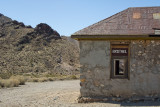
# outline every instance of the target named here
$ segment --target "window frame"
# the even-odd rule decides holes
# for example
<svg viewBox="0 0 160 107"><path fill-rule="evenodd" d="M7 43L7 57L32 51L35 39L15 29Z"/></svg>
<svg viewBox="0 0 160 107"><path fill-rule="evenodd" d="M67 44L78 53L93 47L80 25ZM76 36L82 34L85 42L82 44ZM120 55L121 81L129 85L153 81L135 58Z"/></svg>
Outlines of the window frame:
<svg viewBox="0 0 160 107"><path fill-rule="evenodd" d="M120 43L122 42L114 43L116 42L112 43L111 42L110 49L110 79L128 79L129 81L129 75L130 73L129 74L130 66L130 62L129 64L130 56L130 43L126 42ZM124 75L115 75L115 70L114 66L115 68L114 61L114 60L118 59L120 60L123 59L127 60L126 61L126 63ZM116 48L114 47L119 48L127 48L128 50L128 55L126 56L113 56L112 53L112 48Z"/></svg>

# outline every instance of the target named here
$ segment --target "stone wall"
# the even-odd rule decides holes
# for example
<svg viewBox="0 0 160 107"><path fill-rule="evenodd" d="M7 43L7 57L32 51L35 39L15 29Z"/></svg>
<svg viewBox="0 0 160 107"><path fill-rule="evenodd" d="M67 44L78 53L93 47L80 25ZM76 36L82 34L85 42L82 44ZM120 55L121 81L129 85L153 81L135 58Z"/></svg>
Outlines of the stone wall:
<svg viewBox="0 0 160 107"><path fill-rule="evenodd" d="M129 70L130 68L129 75L130 79L111 79L110 76L110 41L80 41L80 51L81 75L80 77L81 81L80 86L81 84L81 97L104 98L114 97L119 98L130 98L135 96L138 97L147 97L160 96L160 82L159 84L160 78L160 41L158 40L135 40L133 41L129 41L131 42L130 47L130 65Z"/></svg>

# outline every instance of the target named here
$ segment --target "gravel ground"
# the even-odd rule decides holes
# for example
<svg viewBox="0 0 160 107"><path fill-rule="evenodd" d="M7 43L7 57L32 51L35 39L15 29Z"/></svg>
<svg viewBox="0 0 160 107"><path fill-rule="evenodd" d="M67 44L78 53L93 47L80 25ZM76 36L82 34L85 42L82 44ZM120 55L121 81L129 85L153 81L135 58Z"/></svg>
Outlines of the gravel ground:
<svg viewBox="0 0 160 107"><path fill-rule="evenodd" d="M119 107L123 106L127 107L144 106L144 107L148 106L152 107L160 105L160 102L148 102L130 103L113 103L115 102L109 103L93 103L81 104L77 103L77 99L80 93L79 92L80 88L79 84L79 80L72 80L68 81L55 81L51 82L35 83L25 83L27 84L19 87L17 87L4 89L0 89L0 107Z"/></svg>

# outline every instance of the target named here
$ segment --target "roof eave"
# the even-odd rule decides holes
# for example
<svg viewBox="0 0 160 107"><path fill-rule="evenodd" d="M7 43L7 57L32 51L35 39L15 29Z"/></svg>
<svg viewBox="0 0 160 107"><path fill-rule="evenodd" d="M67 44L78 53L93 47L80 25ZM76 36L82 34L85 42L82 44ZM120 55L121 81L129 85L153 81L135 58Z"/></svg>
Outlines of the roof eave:
<svg viewBox="0 0 160 107"><path fill-rule="evenodd" d="M95 35L71 35L71 38L78 40L134 40L139 39L150 40L155 39L153 40L157 39L155 40L160 40L160 35L148 34L135 34L137 35L131 34L127 34L119 35L121 34L107 35L102 35L99 34ZM150 36L151 35L153 36Z"/></svg>

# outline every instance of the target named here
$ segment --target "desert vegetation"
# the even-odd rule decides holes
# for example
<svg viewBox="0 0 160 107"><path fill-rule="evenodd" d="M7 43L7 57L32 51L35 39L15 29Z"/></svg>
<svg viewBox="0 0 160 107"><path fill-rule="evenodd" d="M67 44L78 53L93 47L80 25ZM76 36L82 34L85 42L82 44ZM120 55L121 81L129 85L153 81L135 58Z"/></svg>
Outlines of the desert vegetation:
<svg viewBox="0 0 160 107"><path fill-rule="evenodd" d="M46 73L42 73L44 74L40 73L40 74L36 73L20 74L13 74L13 75L9 73L0 73L0 88L4 88L17 87L20 85L25 85L25 82L45 82L49 81L64 80L68 80L79 79L79 75L57 75Z"/></svg>
<svg viewBox="0 0 160 107"><path fill-rule="evenodd" d="M5 88L14 87L18 87L20 85L25 85L26 79L22 76L11 76L11 77L7 79L2 79L0 76L0 88Z"/></svg>
<svg viewBox="0 0 160 107"><path fill-rule="evenodd" d="M3 15L4 14L0 14L0 53L1 57L0 64L0 88L16 87L20 85L24 85L26 81L27 82L42 82L60 80L66 80L75 79L79 78L79 49L78 42L70 38L71 37L62 36L55 30L53 29L48 25L44 23L39 23L34 29L33 27L24 25L23 22L19 22Z"/></svg>
<svg viewBox="0 0 160 107"><path fill-rule="evenodd" d="M63 80L68 80L79 79L79 75L61 75L47 74L26 74L29 76L24 75L26 76L23 76L28 78L27 81L30 82L44 82L48 81Z"/></svg>

